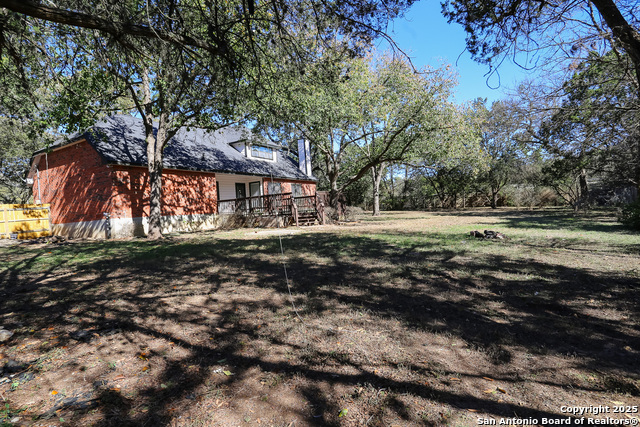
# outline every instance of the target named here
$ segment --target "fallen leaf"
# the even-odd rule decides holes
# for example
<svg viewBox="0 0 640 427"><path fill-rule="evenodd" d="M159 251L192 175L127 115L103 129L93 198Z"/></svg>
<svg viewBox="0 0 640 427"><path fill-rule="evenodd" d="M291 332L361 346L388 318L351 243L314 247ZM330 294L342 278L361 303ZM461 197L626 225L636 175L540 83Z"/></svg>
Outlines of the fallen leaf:
<svg viewBox="0 0 640 427"><path fill-rule="evenodd" d="M617 406L624 405L624 402L616 401L611 401L611 403L615 404L613 405L619 405Z"/></svg>
<svg viewBox="0 0 640 427"><path fill-rule="evenodd" d="M116 392L120 392L121 389L116 387L112 388L110 388L110 390Z"/></svg>
<svg viewBox="0 0 640 427"><path fill-rule="evenodd" d="M348 411L348 408L347 410L346 408L341 410L338 416L341 417L343 417L347 415Z"/></svg>
<svg viewBox="0 0 640 427"><path fill-rule="evenodd" d="M226 370L222 372L227 376L229 376L233 375L233 373L229 371Z"/></svg>
<svg viewBox="0 0 640 427"><path fill-rule="evenodd" d="M59 393L55 390L54 390L50 393L53 395L57 395Z"/></svg>
<svg viewBox="0 0 640 427"><path fill-rule="evenodd" d="M491 389L487 389L483 391L485 392L483 393L493 393L496 391Z"/></svg>
<svg viewBox="0 0 640 427"><path fill-rule="evenodd" d="M451 377L450 380L453 381L461 381L459 378L455 377Z"/></svg>
<svg viewBox="0 0 640 427"><path fill-rule="evenodd" d="M474 413L479 411L475 409L468 409L469 412L474 412Z"/></svg>
<svg viewBox="0 0 640 427"><path fill-rule="evenodd" d="M498 387L497 389L496 387L496 390L504 394L506 394L506 391L503 389Z"/></svg>
<svg viewBox="0 0 640 427"><path fill-rule="evenodd" d="M115 377L114 377L113 381L117 381L122 380L126 378L124 375L119 375Z"/></svg>
<svg viewBox="0 0 640 427"><path fill-rule="evenodd" d="M494 381L494 379L487 377L483 377L483 379L490 381Z"/></svg>
<svg viewBox="0 0 640 427"><path fill-rule="evenodd" d="M150 369L150 367L148 366L146 366L142 368L142 372L144 372Z"/></svg>

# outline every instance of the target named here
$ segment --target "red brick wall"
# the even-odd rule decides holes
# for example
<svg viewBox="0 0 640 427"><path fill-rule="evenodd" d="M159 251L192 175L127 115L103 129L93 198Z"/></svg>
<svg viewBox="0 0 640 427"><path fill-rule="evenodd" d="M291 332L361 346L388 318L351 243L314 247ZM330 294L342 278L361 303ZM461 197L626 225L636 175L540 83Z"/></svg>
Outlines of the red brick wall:
<svg viewBox="0 0 640 427"><path fill-rule="evenodd" d="M32 188L34 199L38 199L40 193L41 203L50 203L51 222L55 224L103 219L103 212L110 212L110 203L112 180L111 173L95 150L86 142L80 142L53 152L41 157L38 165L39 173L39 179L34 175L34 184Z"/></svg>
<svg viewBox="0 0 640 427"><path fill-rule="evenodd" d="M308 182L306 183L302 183L302 192L304 196L310 196L315 195L316 191L316 183L312 182Z"/></svg>
<svg viewBox="0 0 640 427"><path fill-rule="evenodd" d="M217 199L215 174L189 171L164 170L162 178L163 182L162 215L212 214L217 212ZM114 166L115 173L113 197L114 217L119 218L149 216L149 197L148 174L146 169L141 167Z"/></svg>
<svg viewBox="0 0 640 427"><path fill-rule="evenodd" d="M279 182L281 185L281 189L282 193L287 193L291 192L291 183L298 183L302 184L302 189L303 195L308 196L314 195L316 191L316 183L311 181L296 181L281 179L273 179L273 182ZM268 189L268 183L271 182L271 179L265 179L263 183L263 194L269 194Z"/></svg>

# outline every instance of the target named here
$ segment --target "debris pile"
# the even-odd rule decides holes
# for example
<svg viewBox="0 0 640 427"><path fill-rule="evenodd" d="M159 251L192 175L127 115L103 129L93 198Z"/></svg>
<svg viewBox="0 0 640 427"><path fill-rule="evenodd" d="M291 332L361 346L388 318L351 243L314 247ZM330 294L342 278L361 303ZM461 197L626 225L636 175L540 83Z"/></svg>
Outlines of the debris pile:
<svg viewBox="0 0 640 427"><path fill-rule="evenodd" d="M68 239L63 236L54 235L52 236L47 236L41 237L27 241L26 243L37 244L56 244L61 245L66 243Z"/></svg>
<svg viewBox="0 0 640 427"><path fill-rule="evenodd" d="M12 331L4 329L4 327L0 326L0 343L7 341L15 334Z"/></svg>
<svg viewBox="0 0 640 427"><path fill-rule="evenodd" d="M484 233L476 230L469 232L470 236L482 239L496 239L503 240L507 238L504 234L499 232L488 230L484 230Z"/></svg>

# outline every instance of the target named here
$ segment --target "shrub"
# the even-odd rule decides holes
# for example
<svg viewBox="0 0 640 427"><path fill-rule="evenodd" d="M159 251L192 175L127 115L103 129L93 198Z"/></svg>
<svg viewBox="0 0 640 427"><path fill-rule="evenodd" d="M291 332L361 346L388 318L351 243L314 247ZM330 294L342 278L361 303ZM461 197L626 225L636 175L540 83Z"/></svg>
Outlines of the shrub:
<svg viewBox="0 0 640 427"><path fill-rule="evenodd" d="M345 209L345 220L348 221L356 221L360 219L364 215L364 211L362 208L355 206L347 206Z"/></svg>
<svg viewBox="0 0 640 427"><path fill-rule="evenodd" d="M325 217L327 221L328 224L334 223L339 220L338 219L338 214L337 210L327 205L324 209L325 213Z"/></svg>
<svg viewBox="0 0 640 427"><path fill-rule="evenodd" d="M325 215L328 223L335 223L341 220L348 221L356 221L360 219L364 215L364 211L361 207L347 206L345 207L344 218L339 218L337 210L329 206L325 208Z"/></svg>
<svg viewBox="0 0 640 427"><path fill-rule="evenodd" d="M633 229L640 230L640 200L635 202L627 205L621 209L620 213L618 218L620 222Z"/></svg>

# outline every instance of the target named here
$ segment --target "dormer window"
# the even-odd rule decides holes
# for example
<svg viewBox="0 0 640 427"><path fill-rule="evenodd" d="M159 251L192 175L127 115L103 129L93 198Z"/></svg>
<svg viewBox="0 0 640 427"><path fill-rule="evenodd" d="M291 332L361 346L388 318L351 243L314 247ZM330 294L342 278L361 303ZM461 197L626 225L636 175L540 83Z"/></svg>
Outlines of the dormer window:
<svg viewBox="0 0 640 427"><path fill-rule="evenodd" d="M251 148L251 157L256 158L271 160L273 160L274 154L274 149L270 147L252 145Z"/></svg>
<svg viewBox="0 0 640 427"><path fill-rule="evenodd" d="M277 162L277 152L280 148L279 144L270 141L263 138L258 138L257 137L250 139L246 138L237 140L229 143L231 146L245 157L251 159L261 160L273 162Z"/></svg>

